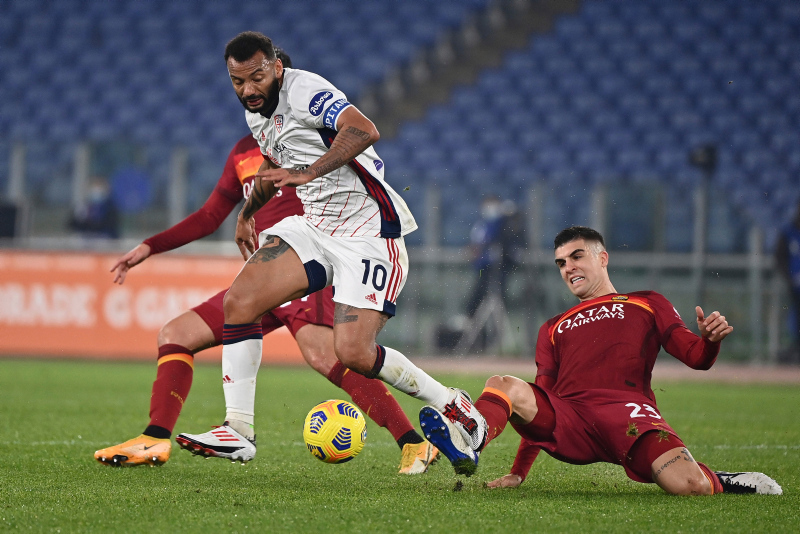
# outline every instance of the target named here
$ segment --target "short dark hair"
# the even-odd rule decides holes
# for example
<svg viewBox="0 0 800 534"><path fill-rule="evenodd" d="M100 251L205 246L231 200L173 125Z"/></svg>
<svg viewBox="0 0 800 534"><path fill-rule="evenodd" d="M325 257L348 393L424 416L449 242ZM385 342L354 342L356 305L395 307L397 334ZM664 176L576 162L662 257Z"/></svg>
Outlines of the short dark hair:
<svg viewBox="0 0 800 534"><path fill-rule="evenodd" d="M264 53L267 59L272 61L276 59L275 49L270 38L258 32L248 31L241 33L229 41L225 48L225 62L231 57L238 62L242 62L249 59L260 50Z"/></svg>
<svg viewBox="0 0 800 534"><path fill-rule="evenodd" d="M277 59L281 60L283 67L288 68L292 68L292 62L290 56L286 52L286 51L281 48L276 46L274 49Z"/></svg>
<svg viewBox="0 0 800 534"><path fill-rule="evenodd" d="M554 240L554 250L576 239L583 239L586 241L591 241L598 242L605 249L605 245L603 237L599 232L591 228L583 226L573 226L565 229L558 233Z"/></svg>

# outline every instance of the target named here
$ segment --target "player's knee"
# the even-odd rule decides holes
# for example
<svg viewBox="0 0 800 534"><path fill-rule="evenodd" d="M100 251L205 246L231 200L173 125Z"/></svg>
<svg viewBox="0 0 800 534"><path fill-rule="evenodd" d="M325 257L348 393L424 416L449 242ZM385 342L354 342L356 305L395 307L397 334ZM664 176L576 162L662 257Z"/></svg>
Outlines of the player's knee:
<svg viewBox="0 0 800 534"><path fill-rule="evenodd" d="M686 475L677 480L671 481L671 483L662 486L666 492L676 495L689 496L710 495L712 490L710 483L702 474L698 475Z"/></svg>
<svg viewBox="0 0 800 534"><path fill-rule="evenodd" d="M235 286L232 286L225 295L223 301L223 307L225 322L229 324L242 324L255 322L259 314L253 310L255 302L252 296L252 292L238 290Z"/></svg>
<svg viewBox="0 0 800 534"><path fill-rule="evenodd" d="M180 326L179 322L175 319L173 319L162 326L158 333L157 340L158 346L160 347L167 344L174 344L183 346L191 349L195 348L187 346L190 344L189 338L184 330Z"/></svg>
<svg viewBox="0 0 800 534"><path fill-rule="evenodd" d="M335 354L337 358L343 365L356 372L363 375L370 373L374 366L377 353L373 345L371 351L360 342L349 340L342 340L337 338L334 343Z"/></svg>
<svg viewBox="0 0 800 534"><path fill-rule="evenodd" d="M524 390L529 392L530 390L529 386L513 376L504 376L496 375L489 378L484 387L496 389L507 395L512 400L524 392L520 387L520 384L525 385Z"/></svg>
<svg viewBox="0 0 800 534"><path fill-rule="evenodd" d="M303 356L307 364L320 374L327 376L337 361L336 357L334 354L319 347L307 347L302 350Z"/></svg>
<svg viewBox="0 0 800 534"><path fill-rule="evenodd" d="M701 475L690 477L686 484L686 488L689 492L688 495L710 495L712 492L711 484L706 477L701 474Z"/></svg>
<svg viewBox="0 0 800 534"><path fill-rule="evenodd" d="M506 376L495 375L489 378L485 383L485 387L494 389L502 391L507 394L509 386L509 382Z"/></svg>

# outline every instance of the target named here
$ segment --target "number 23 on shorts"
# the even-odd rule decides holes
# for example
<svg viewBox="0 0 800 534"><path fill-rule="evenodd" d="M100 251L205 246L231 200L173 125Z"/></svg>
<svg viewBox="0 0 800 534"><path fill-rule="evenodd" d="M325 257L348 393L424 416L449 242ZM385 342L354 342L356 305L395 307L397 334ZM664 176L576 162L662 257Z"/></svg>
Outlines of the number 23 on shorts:
<svg viewBox="0 0 800 534"><path fill-rule="evenodd" d="M624 406L633 408L629 417L631 418L650 417L658 419L663 419L660 415L657 410L648 404L642 403L641 405L636 403L628 403ZM643 409L650 413L642 413Z"/></svg>

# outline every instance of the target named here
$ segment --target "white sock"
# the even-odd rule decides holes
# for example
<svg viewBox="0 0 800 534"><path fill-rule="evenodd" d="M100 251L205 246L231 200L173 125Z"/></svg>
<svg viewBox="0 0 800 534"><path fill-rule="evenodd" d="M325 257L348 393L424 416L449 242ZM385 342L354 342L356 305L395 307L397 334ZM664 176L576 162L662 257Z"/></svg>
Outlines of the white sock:
<svg viewBox="0 0 800 534"><path fill-rule="evenodd" d="M441 411L447 403L450 393L447 387L441 384L415 365L397 350L387 347L383 347L385 351L384 363L377 376L381 380L399 390L411 396L421 400Z"/></svg>
<svg viewBox="0 0 800 534"><path fill-rule="evenodd" d="M222 361L223 387L226 404L226 420L230 422L235 421L245 423L245 425L231 424L232 428L246 437L250 438L254 437L246 433L248 428L253 435L255 394L257 373L261 362L263 341L260 335L262 325L258 324L257 328L252 328L254 333L257 329L258 336L253 333L250 337L231 343L223 344ZM223 339L229 326L233 328L240 325L225 325Z"/></svg>

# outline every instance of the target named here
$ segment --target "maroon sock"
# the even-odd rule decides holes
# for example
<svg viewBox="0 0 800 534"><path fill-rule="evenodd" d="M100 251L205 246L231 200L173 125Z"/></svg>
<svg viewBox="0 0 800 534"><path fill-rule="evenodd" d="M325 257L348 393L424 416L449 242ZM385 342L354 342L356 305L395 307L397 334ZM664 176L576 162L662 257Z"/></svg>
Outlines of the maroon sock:
<svg viewBox="0 0 800 534"><path fill-rule="evenodd" d="M414 430L413 426L394 397L388 390L382 381L375 379L370 379L350 370L341 363L337 361L326 378L349 394L355 404L378 425L387 429L396 441L409 431Z"/></svg>
<svg viewBox="0 0 800 534"><path fill-rule="evenodd" d="M150 425L165 428L171 433L175 425L191 386L193 375L193 352L182 346L174 344L165 344L159 348L157 376L152 389L150 408Z"/></svg>
<svg viewBox="0 0 800 534"><path fill-rule="evenodd" d="M485 388L481 395L474 404L476 409L482 414L486 421L488 429L484 447L492 440L504 431L512 410L510 399L502 391L492 388Z"/></svg>
<svg viewBox="0 0 800 534"><path fill-rule="evenodd" d="M716 474L712 471L704 464L700 462L697 462L698 465L703 472L706 477L712 485L712 495L714 494L723 493L724 490L720 481Z"/></svg>

